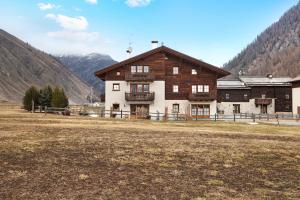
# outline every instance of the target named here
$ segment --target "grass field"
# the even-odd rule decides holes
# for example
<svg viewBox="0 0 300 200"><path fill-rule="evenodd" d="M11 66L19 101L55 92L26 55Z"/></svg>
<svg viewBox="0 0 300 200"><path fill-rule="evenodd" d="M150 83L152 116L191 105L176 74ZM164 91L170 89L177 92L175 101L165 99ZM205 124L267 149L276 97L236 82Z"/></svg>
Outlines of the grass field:
<svg viewBox="0 0 300 200"><path fill-rule="evenodd" d="M300 199L300 127L280 127L269 125L252 125L217 122L193 122L183 123L140 121L116 121L75 117L67 117L52 115L34 114L26 113L17 109L2 106L0 111L0 199L125 199L129 200L148 199L193 199L197 200L216 199Z"/></svg>

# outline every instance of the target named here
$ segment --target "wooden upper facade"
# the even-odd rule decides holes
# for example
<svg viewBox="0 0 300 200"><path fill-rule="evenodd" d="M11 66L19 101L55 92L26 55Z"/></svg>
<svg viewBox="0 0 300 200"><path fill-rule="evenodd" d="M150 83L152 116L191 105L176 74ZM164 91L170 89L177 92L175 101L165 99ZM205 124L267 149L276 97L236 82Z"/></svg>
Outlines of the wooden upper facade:
<svg viewBox="0 0 300 200"><path fill-rule="evenodd" d="M137 82L138 83L150 83L154 81L165 81L165 96L166 100L179 100L202 101L217 100L217 79L229 75L229 72L186 55L164 46L155 49L121 62L108 67L95 73L96 76L105 81L127 81L131 83ZM174 92L174 87L178 87L178 92ZM204 88L209 88L208 93ZM195 92L195 86L197 86L197 92ZM199 88L203 86L203 89ZM136 69L131 69L136 67Z"/></svg>

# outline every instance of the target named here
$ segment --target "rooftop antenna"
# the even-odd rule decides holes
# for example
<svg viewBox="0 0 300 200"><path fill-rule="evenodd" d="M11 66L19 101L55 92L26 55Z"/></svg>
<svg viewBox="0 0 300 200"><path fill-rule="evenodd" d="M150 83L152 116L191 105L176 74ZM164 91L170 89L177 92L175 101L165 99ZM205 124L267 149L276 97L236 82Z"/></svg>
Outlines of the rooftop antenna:
<svg viewBox="0 0 300 200"><path fill-rule="evenodd" d="M129 46L126 51L126 52L128 56L128 58L130 58L133 50L132 48L132 44L131 37L130 35L129 42Z"/></svg>

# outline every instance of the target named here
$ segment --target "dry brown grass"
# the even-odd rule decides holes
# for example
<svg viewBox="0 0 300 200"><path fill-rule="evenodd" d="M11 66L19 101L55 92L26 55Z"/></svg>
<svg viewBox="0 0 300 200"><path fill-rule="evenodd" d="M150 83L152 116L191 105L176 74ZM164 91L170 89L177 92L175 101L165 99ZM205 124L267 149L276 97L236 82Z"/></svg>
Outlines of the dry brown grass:
<svg viewBox="0 0 300 200"><path fill-rule="evenodd" d="M73 117L25 113L17 109L1 107L0 122L0 199L193 199L197 200L210 199L300 199L300 127L280 127L269 125L252 125L217 122L195 122L183 123L143 121L118 121Z"/></svg>

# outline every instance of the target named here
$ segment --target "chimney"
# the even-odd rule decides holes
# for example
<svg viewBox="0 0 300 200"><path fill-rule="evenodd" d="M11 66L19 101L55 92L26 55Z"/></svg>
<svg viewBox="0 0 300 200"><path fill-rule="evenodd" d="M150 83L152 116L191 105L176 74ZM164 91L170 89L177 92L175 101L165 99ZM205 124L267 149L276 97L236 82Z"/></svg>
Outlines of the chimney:
<svg viewBox="0 0 300 200"><path fill-rule="evenodd" d="M273 77L273 75L271 74L267 74L267 78L272 79Z"/></svg>
<svg viewBox="0 0 300 200"><path fill-rule="evenodd" d="M152 49L154 49L158 48L158 41L153 41L151 42L152 46Z"/></svg>

